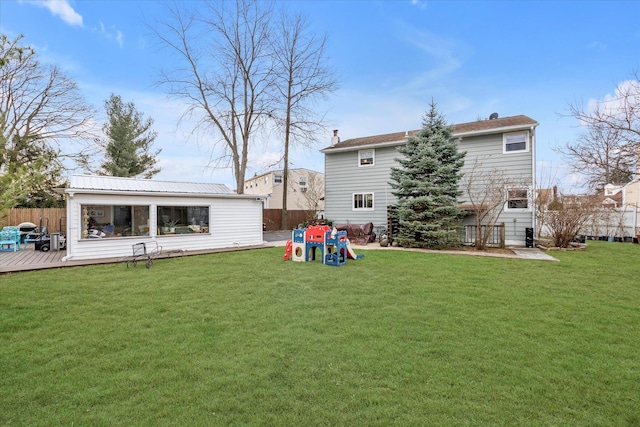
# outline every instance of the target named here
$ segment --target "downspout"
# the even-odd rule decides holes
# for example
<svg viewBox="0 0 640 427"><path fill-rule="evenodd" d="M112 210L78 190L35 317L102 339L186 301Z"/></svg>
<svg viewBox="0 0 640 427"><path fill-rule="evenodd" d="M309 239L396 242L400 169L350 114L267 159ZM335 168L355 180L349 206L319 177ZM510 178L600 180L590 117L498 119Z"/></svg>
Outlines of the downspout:
<svg viewBox="0 0 640 427"><path fill-rule="evenodd" d="M66 241L65 249L66 255L60 259L64 262L72 258L72 255L70 255L70 232L72 217L70 214L70 210L72 210L72 206L71 201L74 197L75 193L74 191L69 191L65 193L67 193L66 207L66 214L67 218L66 223L65 237Z"/></svg>
<svg viewBox="0 0 640 427"><path fill-rule="evenodd" d="M531 140L532 162L532 221L533 233L534 239L537 234L537 229L536 206L537 193L536 170L536 161L535 138L535 127L531 126Z"/></svg>

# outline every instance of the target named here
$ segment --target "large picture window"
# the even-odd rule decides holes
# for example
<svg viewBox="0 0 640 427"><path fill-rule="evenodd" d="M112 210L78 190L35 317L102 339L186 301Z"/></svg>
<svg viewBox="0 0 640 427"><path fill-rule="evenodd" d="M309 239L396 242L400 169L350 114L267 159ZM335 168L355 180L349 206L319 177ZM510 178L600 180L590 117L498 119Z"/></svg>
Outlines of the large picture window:
<svg viewBox="0 0 640 427"><path fill-rule="evenodd" d="M374 207L374 197L373 193L353 193L353 210L372 210Z"/></svg>
<svg viewBox="0 0 640 427"><path fill-rule="evenodd" d="M157 206L158 235L192 234L197 233L209 233L209 206Z"/></svg>
<svg viewBox="0 0 640 427"><path fill-rule="evenodd" d="M149 234L149 206L115 205L81 205L82 239L108 238L134 236L141 236Z"/></svg>

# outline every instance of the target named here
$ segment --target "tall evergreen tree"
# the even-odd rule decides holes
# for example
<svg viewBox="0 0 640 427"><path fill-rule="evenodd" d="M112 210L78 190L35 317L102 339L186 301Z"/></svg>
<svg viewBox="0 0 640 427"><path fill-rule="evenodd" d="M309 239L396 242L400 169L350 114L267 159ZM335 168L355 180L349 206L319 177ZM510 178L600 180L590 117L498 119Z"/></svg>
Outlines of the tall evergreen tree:
<svg viewBox="0 0 640 427"><path fill-rule="evenodd" d="M162 151L148 152L158 133L150 129L153 124L153 118L145 119L142 113L137 110L133 102L124 103L119 95L112 94L105 104L105 110L109 120L102 128L107 138L105 146L105 156L98 173L102 175L125 177L133 177L141 175L148 179L159 172L160 168L155 168L157 161L156 156Z"/></svg>
<svg viewBox="0 0 640 427"><path fill-rule="evenodd" d="M391 186L397 199L397 212L399 223L399 235L395 238L400 246L411 247L436 248L452 244L459 240L456 228L464 213L458 208L458 197L462 194L458 187L462 176L460 171L464 164L465 153L458 151L457 141L452 140L453 128L446 123L445 119L437 109L433 100L423 122L423 129L414 136L407 139L407 143L397 150L404 156L396 159L399 166L391 169Z"/></svg>

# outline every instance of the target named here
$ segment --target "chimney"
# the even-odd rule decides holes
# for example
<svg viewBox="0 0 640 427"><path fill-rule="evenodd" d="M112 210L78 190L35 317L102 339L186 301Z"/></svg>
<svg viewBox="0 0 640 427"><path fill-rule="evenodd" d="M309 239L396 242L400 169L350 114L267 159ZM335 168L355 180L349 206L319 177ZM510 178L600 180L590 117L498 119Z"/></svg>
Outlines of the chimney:
<svg viewBox="0 0 640 427"><path fill-rule="evenodd" d="M336 129L337 130L333 130L333 136L331 139L331 146L333 146L340 142L340 139L338 135L338 130Z"/></svg>

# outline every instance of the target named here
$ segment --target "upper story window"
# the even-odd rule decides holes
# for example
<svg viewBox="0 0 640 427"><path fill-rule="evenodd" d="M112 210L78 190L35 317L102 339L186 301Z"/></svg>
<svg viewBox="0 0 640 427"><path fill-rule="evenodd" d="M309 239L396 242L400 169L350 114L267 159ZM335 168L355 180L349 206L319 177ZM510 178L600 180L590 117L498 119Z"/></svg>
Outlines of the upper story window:
<svg viewBox="0 0 640 427"><path fill-rule="evenodd" d="M373 193L353 193L353 210L373 210L374 206L373 201L374 197Z"/></svg>
<svg viewBox="0 0 640 427"><path fill-rule="evenodd" d="M526 188L513 188L507 190L508 201L506 206L507 210L529 210L529 190Z"/></svg>
<svg viewBox="0 0 640 427"><path fill-rule="evenodd" d="M307 178L303 176L300 176L299 179L299 186L304 187L308 186L307 185Z"/></svg>
<svg viewBox="0 0 640 427"><path fill-rule="evenodd" d="M359 166L373 166L374 164L375 150L373 149L369 149L371 150L361 150L358 152L358 156Z"/></svg>
<svg viewBox="0 0 640 427"><path fill-rule="evenodd" d="M275 175L274 178L274 183L282 183L283 179L283 175Z"/></svg>
<svg viewBox="0 0 640 427"><path fill-rule="evenodd" d="M508 133L503 135L503 153L522 152L529 152L528 136L528 132L519 132L517 133Z"/></svg>

